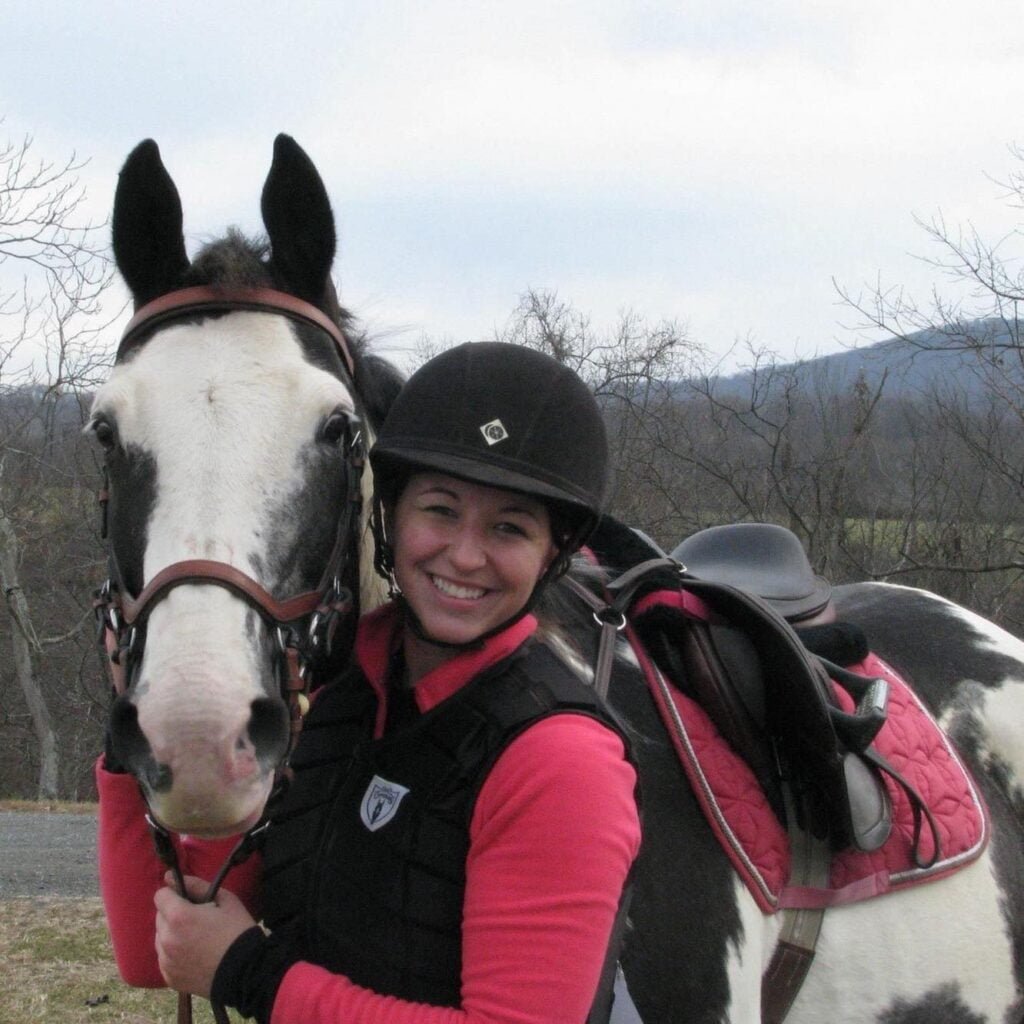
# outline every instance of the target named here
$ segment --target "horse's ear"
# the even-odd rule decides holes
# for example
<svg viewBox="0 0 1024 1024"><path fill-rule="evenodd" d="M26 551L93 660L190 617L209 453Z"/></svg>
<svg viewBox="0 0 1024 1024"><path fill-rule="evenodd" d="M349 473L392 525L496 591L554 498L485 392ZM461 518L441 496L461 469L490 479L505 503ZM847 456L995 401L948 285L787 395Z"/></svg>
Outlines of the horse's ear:
<svg viewBox="0 0 1024 1024"><path fill-rule="evenodd" d="M273 161L262 192L261 207L263 219L271 245L271 264L287 291L319 306L323 301L335 252L334 218L322 179L307 154L289 135L279 134L275 139Z"/></svg>
<svg viewBox="0 0 1024 1024"><path fill-rule="evenodd" d="M182 276L189 266L183 235L183 216L179 193L161 161L157 143L150 139L140 143L128 157L120 173L116 190L112 219L112 241L116 265L132 293L137 307L180 285Z"/></svg>

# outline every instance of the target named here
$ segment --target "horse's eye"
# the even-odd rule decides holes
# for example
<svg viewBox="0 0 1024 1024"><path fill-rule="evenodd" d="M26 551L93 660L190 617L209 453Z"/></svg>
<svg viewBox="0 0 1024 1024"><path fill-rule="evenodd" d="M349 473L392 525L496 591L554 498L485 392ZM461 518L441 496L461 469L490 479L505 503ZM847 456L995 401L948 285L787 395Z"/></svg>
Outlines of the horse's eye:
<svg viewBox="0 0 1024 1024"><path fill-rule="evenodd" d="M115 428L109 421L103 418L96 418L91 425L92 432L97 441L105 451L111 451L116 444L117 439Z"/></svg>
<svg viewBox="0 0 1024 1024"><path fill-rule="evenodd" d="M325 444L338 445L345 437L349 422L349 418L344 412L333 412L325 421L321 429L321 439Z"/></svg>

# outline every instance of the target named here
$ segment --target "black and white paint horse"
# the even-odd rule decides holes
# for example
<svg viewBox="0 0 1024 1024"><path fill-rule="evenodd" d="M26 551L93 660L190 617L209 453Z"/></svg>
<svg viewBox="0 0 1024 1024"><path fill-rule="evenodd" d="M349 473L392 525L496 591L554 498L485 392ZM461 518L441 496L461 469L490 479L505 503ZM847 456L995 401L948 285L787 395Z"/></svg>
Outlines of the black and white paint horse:
<svg viewBox="0 0 1024 1024"><path fill-rule="evenodd" d="M328 330L274 306L183 309L173 303L167 319L148 320L97 396L91 426L106 452L110 484L109 525L115 584L131 595L145 594L169 567L201 560L239 569L248 582L175 577L139 615L135 632L121 631L128 687L114 706L113 748L140 778L156 817L171 829L218 836L254 822L270 790L274 766L287 744L287 716L279 688L281 617L294 595L317 590L338 545L338 509L350 499L353 461L345 456L357 417L365 428L385 407L396 381L383 366L358 354L350 374ZM814 964L788 1019L795 1024L1000 1024L1021 1021L1024 980L1024 645L999 629L930 594L865 583L836 590L838 611L863 625L878 653L916 682L967 758L989 803L993 838L983 857L946 880L827 912ZM636 736L645 801L645 836L622 963L636 1007L646 1024L759 1024L762 978L780 931L779 917L762 914L728 862L680 771L648 693L639 685L612 690L613 702ZM185 254L180 201L153 142L140 145L124 167L114 205L116 261L139 307L194 286L219 288L225 295L270 287L319 308L347 331L329 287L335 230L323 184L302 150L280 136L262 200L270 256L232 236L207 248L193 263ZM346 527L358 539L362 608L378 603L364 522ZM335 652L344 655L345 628Z"/></svg>

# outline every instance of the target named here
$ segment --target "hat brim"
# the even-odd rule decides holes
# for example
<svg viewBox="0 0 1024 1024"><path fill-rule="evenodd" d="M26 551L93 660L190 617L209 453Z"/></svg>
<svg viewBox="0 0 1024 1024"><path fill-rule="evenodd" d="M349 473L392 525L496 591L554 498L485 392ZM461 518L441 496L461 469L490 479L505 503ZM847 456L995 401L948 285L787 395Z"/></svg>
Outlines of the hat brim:
<svg viewBox="0 0 1024 1024"><path fill-rule="evenodd" d="M486 463L454 454L420 451L409 452L390 450L381 452L371 452L371 463L376 463L375 473L381 465L391 463L403 466L412 472L434 470L470 482L508 490L539 498L551 500L589 514L593 514L586 503L566 490L530 475L490 462Z"/></svg>

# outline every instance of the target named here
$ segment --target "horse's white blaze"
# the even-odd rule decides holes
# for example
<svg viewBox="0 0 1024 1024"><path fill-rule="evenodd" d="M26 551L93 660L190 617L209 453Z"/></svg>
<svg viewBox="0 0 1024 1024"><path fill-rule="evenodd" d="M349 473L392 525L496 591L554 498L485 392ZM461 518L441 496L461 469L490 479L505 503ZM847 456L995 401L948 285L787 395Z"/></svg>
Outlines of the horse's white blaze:
<svg viewBox="0 0 1024 1024"><path fill-rule="evenodd" d="M141 449L157 466L157 490L147 532L144 571L146 581L173 562L199 557L226 562L263 582L270 546L283 551L298 540L299 518L289 515L289 500L302 481L302 460L324 419L338 408L354 413L353 398L338 379L306 362L286 320L267 314L238 312L197 325L180 324L164 328L116 370L96 398L95 409L116 419L121 444ZM201 818L211 830L248 819L266 796L271 766L255 764L246 747L245 731L254 698L266 696L267 652L258 648L250 609L243 601L214 585L178 587L154 608L135 698L141 724L158 760L166 760L173 772L172 794L153 794L153 807L167 826L187 829L202 800ZM277 581L287 589L293 580Z"/></svg>
<svg viewBox="0 0 1024 1024"><path fill-rule="evenodd" d="M1015 998L1014 968L1010 942L999 906L1001 899L988 853L945 880L826 912L814 962L789 1018L793 1024L849 1024L875 1020L899 998L911 1003L955 981L961 1000L974 1012L996 1023Z"/></svg>

